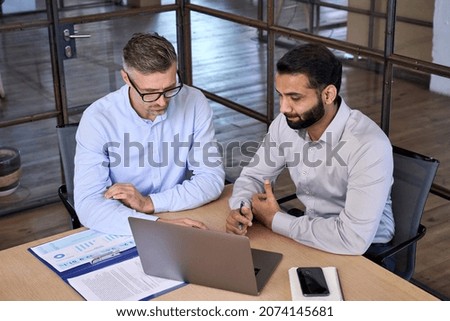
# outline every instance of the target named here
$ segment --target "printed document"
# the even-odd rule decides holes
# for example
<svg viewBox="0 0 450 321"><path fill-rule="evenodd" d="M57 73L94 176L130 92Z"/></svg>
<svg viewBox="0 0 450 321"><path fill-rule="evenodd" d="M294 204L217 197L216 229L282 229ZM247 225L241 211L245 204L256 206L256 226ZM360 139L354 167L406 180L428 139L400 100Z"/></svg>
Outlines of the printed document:
<svg viewBox="0 0 450 321"><path fill-rule="evenodd" d="M180 286L185 283L182 282L145 275L139 257L134 258L76 277L67 280L70 285L74 288L88 301L134 301L153 296L156 293L160 294L168 289Z"/></svg>
<svg viewBox="0 0 450 321"><path fill-rule="evenodd" d="M133 237L105 234L91 230L84 230L80 232L30 248L28 250L51 268L66 282L72 286L75 290L87 300L105 301L138 300L149 299L175 289L186 283L177 281L150 276L144 273L137 251Z"/></svg>
<svg viewBox="0 0 450 321"><path fill-rule="evenodd" d="M124 236L105 234L91 230L87 230L53 241L32 248L33 252L53 267L59 272L63 272L87 263L110 253L122 252L135 246L134 240L132 236Z"/></svg>

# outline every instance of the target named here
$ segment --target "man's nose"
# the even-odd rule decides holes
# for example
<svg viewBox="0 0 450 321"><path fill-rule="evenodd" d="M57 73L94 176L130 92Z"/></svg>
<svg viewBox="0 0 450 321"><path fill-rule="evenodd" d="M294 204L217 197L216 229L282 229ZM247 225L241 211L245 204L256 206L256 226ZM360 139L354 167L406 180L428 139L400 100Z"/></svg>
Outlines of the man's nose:
<svg viewBox="0 0 450 321"><path fill-rule="evenodd" d="M158 105L162 107L166 105L166 97L165 99L164 95L162 95L154 102Z"/></svg>
<svg viewBox="0 0 450 321"><path fill-rule="evenodd" d="M283 113L287 113L291 111L291 108L290 108L288 103L286 99L283 99L281 96L279 100L280 108L280 112Z"/></svg>

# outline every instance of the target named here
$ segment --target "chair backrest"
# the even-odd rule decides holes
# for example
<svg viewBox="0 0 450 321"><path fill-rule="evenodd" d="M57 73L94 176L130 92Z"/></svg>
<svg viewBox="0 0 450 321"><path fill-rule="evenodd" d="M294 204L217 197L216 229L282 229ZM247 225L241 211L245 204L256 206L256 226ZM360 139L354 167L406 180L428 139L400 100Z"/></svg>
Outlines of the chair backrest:
<svg viewBox="0 0 450 321"><path fill-rule="evenodd" d="M57 133L60 152L63 169L65 184L66 184L67 194L68 200L73 207L73 199L74 183L73 185L74 169L74 160L75 156L76 144L75 135L79 124L66 124L68 125L58 126L57 129Z"/></svg>
<svg viewBox="0 0 450 321"><path fill-rule="evenodd" d="M395 246L415 237L418 233L423 212L439 163L440 162L435 159L422 155L394 146L393 147L394 169L394 181L391 194L394 217L396 228L393 242ZM416 242L395 255L396 263L395 273L408 279L410 279L414 271L415 266L416 246Z"/></svg>

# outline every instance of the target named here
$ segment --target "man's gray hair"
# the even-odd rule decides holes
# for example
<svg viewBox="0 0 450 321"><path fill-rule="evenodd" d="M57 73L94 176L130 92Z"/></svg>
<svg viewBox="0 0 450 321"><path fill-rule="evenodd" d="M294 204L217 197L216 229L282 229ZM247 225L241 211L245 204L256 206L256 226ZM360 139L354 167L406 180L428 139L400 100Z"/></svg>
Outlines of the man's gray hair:
<svg viewBox="0 0 450 321"><path fill-rule="evenodd" d="M177 56L173 45L165 38L155 33L135 33L127 43L123 49L123 67L128 73L129 69L134 69L141 73L146 74L158 72L166 72L177 60Z"/></svg>

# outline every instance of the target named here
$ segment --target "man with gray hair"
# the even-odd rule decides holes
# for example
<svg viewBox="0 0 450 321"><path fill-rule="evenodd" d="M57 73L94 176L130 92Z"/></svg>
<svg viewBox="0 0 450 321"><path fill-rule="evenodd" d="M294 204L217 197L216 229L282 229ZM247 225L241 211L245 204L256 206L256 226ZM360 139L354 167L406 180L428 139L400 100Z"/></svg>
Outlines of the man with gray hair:
<svg viewBox="0 0 450 321"><path fill-rule="evenodd" d="M75 160L74 195L75 207L81 223L86 227L106 233L130 235L131 231L128 222L129 216L158 220L154 213L184 210L197 207L218 198L223 189L225 177L222 160L216 140L212 120L212 110L203 94L198 90L183 84L177 69L177 56L173 45L163 37L154 33L132 35L123 50L123 68L120 73L126 84L116 91L109 94L90 105L83 114L76 136L77 144ZM207 228L203 223L188 219L169 220L162 217L160 221L202 228Z"/></svg>

